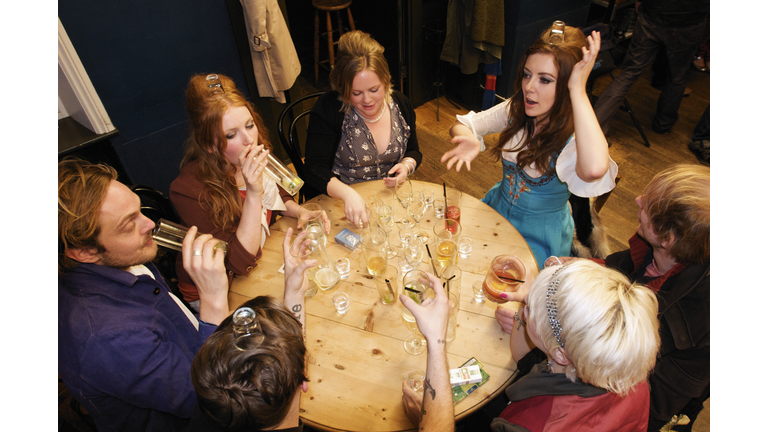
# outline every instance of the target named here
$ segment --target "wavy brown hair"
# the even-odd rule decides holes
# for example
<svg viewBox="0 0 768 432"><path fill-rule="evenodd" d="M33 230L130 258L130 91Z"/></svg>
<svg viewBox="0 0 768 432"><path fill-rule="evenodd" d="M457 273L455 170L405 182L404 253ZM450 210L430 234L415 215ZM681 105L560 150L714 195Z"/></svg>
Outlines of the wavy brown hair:
<svg viewBox="0 0 768 432"><path fill-rule="evenodd" d="M205 342L195 357L191 369L192 382L197 394L197 401L201 409L224 430L230 431L249 430L262 430L275 427L284 419L290 408L296 393L304 381L308 381L306 374L306 349L302 334L302 326L293 314L280 302L268 296L259 296L241 305L253 308L264 335L262 343L244 346L245 350L238 349L234 344L232 317L226 318Z"/></svg>
<svg viewBox="0 0 768 432"><path fill-rule="evenodd" d="M222 155L227 145L227 139L222 126L222 118L230 108L245 106L249 110L258 132L258 143L271 150L263 121L252 103L238 90L230 77L218 74L224 93L212 94L206 79L207 75L196 75L191 78L186 91L186 108L190 123L190 135L185 144L185 153L181 163L182 168L191 161L198 161L198 176L205 188L198 199L207 202L211 207L209 221L222 230L230 226L237 226L242 213L242 199L238 191L235 175L237 168Z"/></svg>
<svg viewBox="0 0 768 432"><path fill-rule="evenodd" d="M97 253L101 253L105 250L98 239L100 228L99 222L101 207L112 180L117 180L117 173L115 169L105 164L93 164L76 158L68 157L58 163L58 263L59 275L78 265L78 262L66 256L68 249L95 248Z"/></svg>
<svg viewBox="0 0 768 432"><path fill-rule="evenodd" d="M509 123L507 128L500 133L498 144L490 150L499 159L503 151L520 151L517 157L517 167L533 166L549 175L556 171L552 162L554 155L562 149L570 136L574 133L574 124L571 101L569 96L568 83L574 65L583 58L582 47L587 46L587 41L582 31L566 25L564 33L564 42L552 46L548 41L551 27L544 30L537 41L525 52L518 66L517 75L513 88L514 94L509 102ZM552 55L557 72L555 102L542 129L535 135L535 118L526 115L522 87L524 68L528 58L537 53ZM508 150L504 150L504 145L512 139L521 130L525 132L518 146Z"/></svg>

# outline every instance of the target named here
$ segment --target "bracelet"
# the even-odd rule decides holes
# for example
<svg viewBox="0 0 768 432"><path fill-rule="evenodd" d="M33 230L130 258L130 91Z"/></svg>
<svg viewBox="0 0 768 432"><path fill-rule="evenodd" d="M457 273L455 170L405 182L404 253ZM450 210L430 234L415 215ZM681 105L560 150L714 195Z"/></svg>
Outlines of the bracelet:
<svg viewBox="0 0 768 432"><path fill-rule="evenodd" d="M402 161L403 164L405 164L409 172L408 171L408 176L410 176L415 170L415 160L412 166L410 162L413 160L409 158L404 158Z"/></svg>
<svg viewBox="0 0 768 432"><path fill-rule="evenodd" d="M513 320L519 322L517 329L519 332L521 329L521 327L525 327L527 323L520 317L518 312L516 311L514 315L514 316Z"/></svg>

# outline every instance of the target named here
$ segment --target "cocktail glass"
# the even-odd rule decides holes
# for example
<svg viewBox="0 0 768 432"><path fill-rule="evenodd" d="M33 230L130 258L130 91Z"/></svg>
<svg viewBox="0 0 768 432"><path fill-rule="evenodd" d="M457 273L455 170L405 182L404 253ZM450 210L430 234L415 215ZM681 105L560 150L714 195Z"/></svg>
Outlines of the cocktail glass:
<svg viewBox="0 0 768 432"><path fill-rule="evenodd" d="M514 256L501 255L494 258L490 266L483 284L483 289L487 299L497 303L504 303L508 301L499 295L505 292L516 292L527 276L527 272L525 267L521 260Z"/></svg>

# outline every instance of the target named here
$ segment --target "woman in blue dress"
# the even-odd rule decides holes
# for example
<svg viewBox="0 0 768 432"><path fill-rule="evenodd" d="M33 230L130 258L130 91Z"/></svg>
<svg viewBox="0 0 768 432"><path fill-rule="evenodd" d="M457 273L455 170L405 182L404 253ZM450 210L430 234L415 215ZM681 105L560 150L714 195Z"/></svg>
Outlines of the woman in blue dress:
<svg viewBox="0 0 768 432"><path fill-rule="evenodd" d="M580 29L565 26L562 33L553 30L554 25L543 32L539 38L525 53L518 68L514 96L508 101L481 112L458 116L450 131L455 148L445 153L440 160L450 169L455 163L457 173L465 163L469 172L471 161L486 147L482 136L500 132L498 144L490 150L503 161L503 179L489 190L483 201L505 216L525 238L541 269L548 256L570 256L574 230L574 223L567 203L571 193L584 197L597 196L614 189L618 166L609 158L607 142L597 120L586 92L586 83L600 48L600 35L596 31L586 38Z"/></svg>

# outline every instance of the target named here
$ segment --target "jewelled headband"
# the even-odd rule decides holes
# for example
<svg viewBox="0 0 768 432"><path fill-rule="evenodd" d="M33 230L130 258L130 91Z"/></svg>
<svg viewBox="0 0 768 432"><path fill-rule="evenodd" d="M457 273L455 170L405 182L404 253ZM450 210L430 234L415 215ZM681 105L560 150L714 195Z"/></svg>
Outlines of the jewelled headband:
<svg viewBox="0 0 768 432"><path fill-rule="evenodd" d="M551 28L548 40L549 44L554 45L558 45L564 42L564 32L565 22L558 20L553 22L552 28Z"/></svg>
<svg viewBox="0 0 768 432"><path fill-rule="evenodd" d="M559 287L560 280L558 277L559 273L566 267L562 266L553 273L552 279L547 287L547 297L546 304L548 316L553 333L561 347L564 347L564 343L560 337L562 330L560 322L557 318L557 307L555 299L551 298L556 294Z"/></svg>

